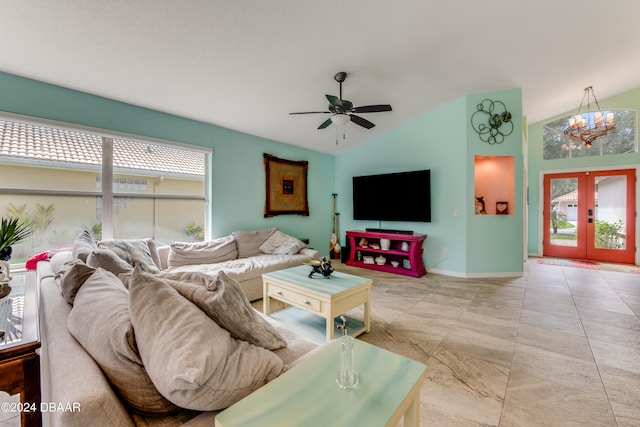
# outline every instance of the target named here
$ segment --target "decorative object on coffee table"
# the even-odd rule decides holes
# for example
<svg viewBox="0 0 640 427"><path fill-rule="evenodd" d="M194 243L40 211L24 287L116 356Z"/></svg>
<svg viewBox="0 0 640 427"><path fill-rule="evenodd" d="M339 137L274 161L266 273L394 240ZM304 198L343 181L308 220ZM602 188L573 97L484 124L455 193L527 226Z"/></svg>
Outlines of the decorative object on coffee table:
<svg viewBox="0 0 640 427"><path fill-rule="evenodd" d="M340 366L336 380L340 388L345 389L351 389L357 387L360 378L354 368L354 358L353 349L354 345L352 337L348 335L348 331L347 320L345 316L340 316L342 323L337 326L342 332L341 340L341 347Z"/></svg>
<svg viewBox="0 0 640 427"><path fill-rule="evenodd" d="M312 266L312 269L307 277L313 278L313 274L316 273L321 274L324 278L328 279L334 270L330 262L325 256L320 260L313 260L305 261L304 264Z"/></svg>
<svg viewBox="0 0 640 427"><path fill-rule="evenodd" d="M6 261L0 259L0 299L5 298L11 291L11 287L8 285L11 279L10 272L10 264ZM0 332L0 337L5 334L1 330Z"/></svg>
<svg viewBox="0 0 640 427"><path fill-rule="evenodd" d="M307 183L308 161L295 161L278 158L270 154L264 153L263 155L265 168L266 180L266 199L264 213L264 217L272 217L276 215L289 214L296 214L304 216L309 216L309 209L307 195Z"/></svg>

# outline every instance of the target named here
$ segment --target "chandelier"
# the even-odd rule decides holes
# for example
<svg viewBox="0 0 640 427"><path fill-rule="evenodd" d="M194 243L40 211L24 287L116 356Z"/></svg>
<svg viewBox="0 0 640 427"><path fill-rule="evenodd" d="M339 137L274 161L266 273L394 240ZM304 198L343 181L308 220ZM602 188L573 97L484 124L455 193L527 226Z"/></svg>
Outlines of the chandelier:
<svg viewBox="0 0 640 427"><path fill-rule="evenodd" d="M568 125L564 131L565 137L573 140L580 141L586 146L591 146L593 142L599 137L607 134L607 133L616 129L616 125L614 121L614 115L611 111L604 117L594 93L592 85L584 89L584 94L577 113L569 119ZM585 99L587 99L587 109L585 113L586 119L581 113ZM591 98L593 98L597 111L591 111Z"/></svg>

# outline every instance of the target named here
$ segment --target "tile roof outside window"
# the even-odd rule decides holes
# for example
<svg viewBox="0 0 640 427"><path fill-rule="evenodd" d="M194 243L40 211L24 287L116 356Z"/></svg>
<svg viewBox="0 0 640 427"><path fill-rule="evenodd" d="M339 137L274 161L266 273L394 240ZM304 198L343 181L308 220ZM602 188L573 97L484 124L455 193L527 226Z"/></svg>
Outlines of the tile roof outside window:
<svg viewBox="0 0 640 427"><path fill-rule="evenodd" d="M96 166L102 164L102 136L57 128L40 126L23 123L0 120L0 156L28 159L63 162ZM154 171L191 175L204 176L204 153L170 146L114 138L113 168Z"/></svg>

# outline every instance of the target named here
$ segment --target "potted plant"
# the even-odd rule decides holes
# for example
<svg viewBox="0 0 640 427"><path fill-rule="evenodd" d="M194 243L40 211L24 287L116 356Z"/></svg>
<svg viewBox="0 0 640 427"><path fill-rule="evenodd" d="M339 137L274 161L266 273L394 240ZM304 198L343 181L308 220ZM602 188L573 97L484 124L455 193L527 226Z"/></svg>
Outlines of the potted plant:
<svg viewBox="0 0 640 427"><path fill-rule="evenodd" d="M12 250L11 246L22 241L31 235L33 231L33 229L30 224L22 223L20 222L19 218L2 218L0 225L0 260L8 261L11 257Z"/></svg>

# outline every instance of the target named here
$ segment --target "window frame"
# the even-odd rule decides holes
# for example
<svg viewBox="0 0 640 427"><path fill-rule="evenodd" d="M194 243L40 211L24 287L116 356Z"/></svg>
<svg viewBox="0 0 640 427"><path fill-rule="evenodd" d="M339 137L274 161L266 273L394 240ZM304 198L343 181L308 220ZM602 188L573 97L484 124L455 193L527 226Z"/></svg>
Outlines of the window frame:
<svg viewBox="0 0 640 427"><path fill-rule="evenodd" d="M132 134L57 121L5 112L0 112L0 120L18 122L28 125L61 129L74 132L89 133L102 138L102 163L101 167L102 181L102 191L93 191L42 189L0 188L0 195L26 195L98 197L102 199L102 239L110 239L114 237L113 220L113 199L119 197L194 200L204 200L204 240L210 239L211 221L211 212L209 208L211 197L212 148ZM167 194L150 194L123 192L114 191L113 184L114 171L113 162L113 140L125 140L144 144L168 146L174 148L198 152L204 154L204 192L203 196L195 195ZM104 215L106 211L110 215Z"/></svg>

